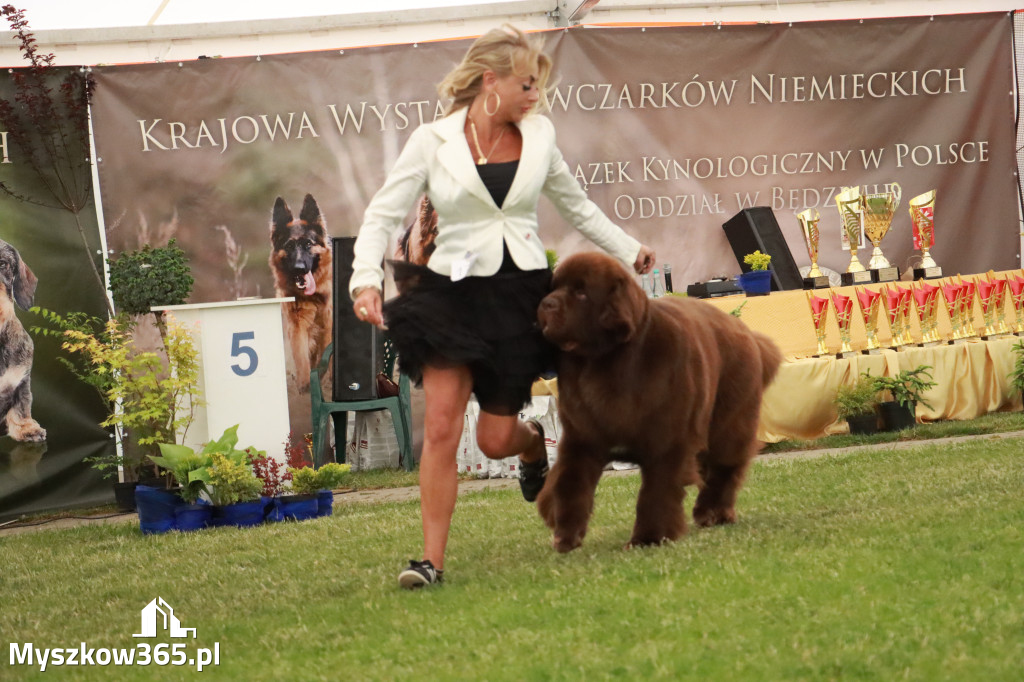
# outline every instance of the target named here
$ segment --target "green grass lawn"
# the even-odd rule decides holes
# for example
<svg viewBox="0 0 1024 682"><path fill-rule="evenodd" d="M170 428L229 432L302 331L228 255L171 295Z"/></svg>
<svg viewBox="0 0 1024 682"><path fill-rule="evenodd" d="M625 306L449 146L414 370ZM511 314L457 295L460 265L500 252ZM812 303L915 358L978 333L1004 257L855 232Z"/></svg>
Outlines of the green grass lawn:
<svg viewBox="0 0 1024 682"><path fill-rule="evenodd" d="M460 497L449 547L446 586L413 593L400 591L394 579L406 559L416 557L421 542L417 503L340 506L334 517L294 524L142 537L131 524L51 530L0 539L0 630L7 641L46 647L130 648L139 643L140 609L158 595L172 605L183 626L199 630L186 652L220 643L220 666L204 671L213 680L581 680L585 679L750 680L1021 680L1024 650L1024 441L1018 439L854 453L826 458L758 461L738 502L741 519L736 526L694 531L678 544L626 552L639 477L606 478L599 488L595 518L583 548L568 555L557 555L533 506L522 501L517 490L492 491ZM188 675L180 666L53 668L41 674L3 661L3 679L182 679Z"/></svg>

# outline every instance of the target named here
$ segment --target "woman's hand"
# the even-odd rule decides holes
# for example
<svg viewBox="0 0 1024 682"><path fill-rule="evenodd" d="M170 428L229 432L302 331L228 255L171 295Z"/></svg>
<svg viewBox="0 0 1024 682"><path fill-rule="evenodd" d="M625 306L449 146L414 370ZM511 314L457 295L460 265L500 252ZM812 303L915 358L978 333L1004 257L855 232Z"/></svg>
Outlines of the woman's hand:
<svg viewBox="0 0 1024 682"><path fill-rule="evenodd" d="M355 298L353 302L353 309L356 315L357 319L370 323L383 329L382 304L381 291L374 287L364 287L357 290Z"/></svg>
<svg viewBox="0 0 1024 682"><path fill-rule="evenodd" d="M656 258L655 252L650 248L642 244L633 267L638 274L646 274L651 272L655 266Z"/></svg>

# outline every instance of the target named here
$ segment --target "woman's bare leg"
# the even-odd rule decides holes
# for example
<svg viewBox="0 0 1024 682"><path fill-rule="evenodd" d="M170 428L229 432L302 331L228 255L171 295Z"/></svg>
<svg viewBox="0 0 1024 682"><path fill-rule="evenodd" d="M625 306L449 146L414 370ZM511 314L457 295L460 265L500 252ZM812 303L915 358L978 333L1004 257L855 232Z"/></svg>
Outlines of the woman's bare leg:
<svg viewBox="0 0 1024 682"><path fill-rule="evenodd" d="M472 390L472 377L467 367L438 368L427 366L423 368L422 386L424 391L425 411L424 442L419 467L419 480L422 524L424 539L424 559L429 560L437 570L443 570L444 556L457 496L457 451L462 431L466 406Z"/></svg>
<svg viewBox="0 0 1024 682"><path fill-rule="evenodd" d="M517 415L507 416L481 411L477 423L477 440L482 452L490 459L501 459L518 454L524 463L536 462L547 455L544 442L534 425L519 420Z"/></svg>

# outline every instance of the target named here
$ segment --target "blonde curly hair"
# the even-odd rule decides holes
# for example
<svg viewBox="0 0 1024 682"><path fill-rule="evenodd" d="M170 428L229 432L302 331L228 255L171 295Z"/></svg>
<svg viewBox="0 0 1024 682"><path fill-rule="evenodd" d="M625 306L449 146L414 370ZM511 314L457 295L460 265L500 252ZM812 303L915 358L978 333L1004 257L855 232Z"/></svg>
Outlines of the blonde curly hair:
<svg viewBox="0 0 1024 682"><path fill-rule="evenodd" d="M439 96L453 100L446 110L446 115L470 105L482 89L482 77L485 71L491 70L499 77L514 75L526 77L533 74L535 64L537 71L536 85L541 95L536 108L547 108L547 88L552 66L550 58L542 52L543 39L530 39L523 31L505 23L501 28L491 29L473 43L461 61L437 86Z"/></svg>

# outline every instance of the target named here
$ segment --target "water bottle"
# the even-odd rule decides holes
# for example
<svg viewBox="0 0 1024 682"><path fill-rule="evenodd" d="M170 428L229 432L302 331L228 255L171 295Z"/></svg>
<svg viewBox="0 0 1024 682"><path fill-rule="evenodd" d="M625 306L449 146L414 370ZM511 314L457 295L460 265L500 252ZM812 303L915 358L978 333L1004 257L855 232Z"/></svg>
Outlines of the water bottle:
<svg viewBox="0 0 1024 682"><path fill-rule="evenodd" d="M663 266L664 278L664 282L665 292L670 294L674 291L672 286L671 273L671 267L669 263L665 263Z"/></svg>
<svg viewBox="0 0 1024 682"><path fill-rule="evenodd" d="M657 298L665 295L665 292L660 275L660 270L656 267L653 271L653 277L651 295L652 298Z"/></svg>
<svg viewBox="0 0 1024 682"><path fill-rule="evenodd" d="M647 297L651 297L650 279L648 273L643 273L641 280L641 285L644 292Z"/></svg>

